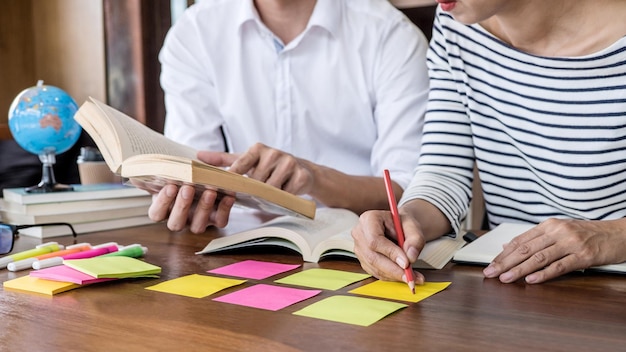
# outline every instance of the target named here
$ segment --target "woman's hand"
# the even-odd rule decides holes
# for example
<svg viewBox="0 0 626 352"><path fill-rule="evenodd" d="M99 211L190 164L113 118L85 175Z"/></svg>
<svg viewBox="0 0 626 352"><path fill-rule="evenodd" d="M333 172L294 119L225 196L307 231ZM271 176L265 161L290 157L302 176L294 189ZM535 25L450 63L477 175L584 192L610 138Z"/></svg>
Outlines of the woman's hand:
<svg viewBox="0 0 626 352"><path fill-rule="evenodd" d="M498 277L501 282L508 283L524 278L527 283L540 283L570 272L595 266L622 262L626 261L626 220L595 221L556 219L549 219L515 238L505 246L503 250L484 271L484 275L489 278Z"/></svg>
<svg viewBox="0 0 626 352"><path fill-rule="evenodd" d="M364 270L377 278L382 280L407 282L404 270L416 260L425 243L418 223L408 215L402 215L402 221L405 238L404 248L400 248L395 241L397 238L392 219L391 212L387 211L374 210L363 213L360 217L359 223L354 227L351 233L355 243L354 250ZM414 279L417 284L424 284L424 276L420 273L414 271Z"/></svg>

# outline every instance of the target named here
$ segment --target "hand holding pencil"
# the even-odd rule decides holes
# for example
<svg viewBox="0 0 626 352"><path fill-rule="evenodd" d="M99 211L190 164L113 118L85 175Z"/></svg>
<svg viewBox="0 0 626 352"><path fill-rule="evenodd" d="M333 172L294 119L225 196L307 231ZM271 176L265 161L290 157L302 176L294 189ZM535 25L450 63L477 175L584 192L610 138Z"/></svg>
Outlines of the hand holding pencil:
<svg viewBox="0 0 626 352"><path fill-rule="evenodd" d="M394 192L392 186L389 172L386 168L384 171L384 178L389 204L393 219L395 231L396 231L398 241L398 245L402 248L404 247L404 233L399 213L397 208L397 204ZM405 274L408 286L412 293L415 294L415 284L413 274L412 266L409 264L405 269Z"/></svg>

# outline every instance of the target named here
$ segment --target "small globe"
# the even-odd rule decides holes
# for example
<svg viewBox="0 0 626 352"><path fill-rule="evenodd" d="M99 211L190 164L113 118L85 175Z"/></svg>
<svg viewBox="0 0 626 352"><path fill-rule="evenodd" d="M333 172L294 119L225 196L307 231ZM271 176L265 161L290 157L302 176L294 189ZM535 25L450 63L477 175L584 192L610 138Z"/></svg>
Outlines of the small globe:
<svg viewBox="0 0 626 352"><path fill-rule="evenodd" d="M16 96L10 107L8 115L9 128L16 142L24 149L31 153L39 155L52 153L60 154L70 149L79 139L82 129L73 117L79 107L71 96L63 90L54 86L44 85L40 80L37 85L24 90Z"/></svg>

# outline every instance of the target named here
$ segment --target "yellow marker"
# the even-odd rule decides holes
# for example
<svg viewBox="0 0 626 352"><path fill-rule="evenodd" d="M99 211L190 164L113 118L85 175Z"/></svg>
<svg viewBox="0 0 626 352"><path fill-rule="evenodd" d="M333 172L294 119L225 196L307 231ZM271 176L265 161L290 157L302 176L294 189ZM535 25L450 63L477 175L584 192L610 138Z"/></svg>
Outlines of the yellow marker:
<svg viewBox="0 0 626 352"><path fill-rule="evenodd" d="M56 242L49 242L37 246L33 249L24 251L10 255L0 258L0 269L6 268L8 264L12 262L29 258L57 251L65 248Z"/></svg>

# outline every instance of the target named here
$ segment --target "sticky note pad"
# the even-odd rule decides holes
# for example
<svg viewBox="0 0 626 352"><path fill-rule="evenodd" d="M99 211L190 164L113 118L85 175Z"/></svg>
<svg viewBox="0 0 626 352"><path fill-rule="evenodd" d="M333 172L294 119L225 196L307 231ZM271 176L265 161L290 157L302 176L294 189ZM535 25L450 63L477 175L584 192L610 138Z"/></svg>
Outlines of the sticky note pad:
<svg viewBox="0 0 626 352"><path fill-rule="evenodd" d="M89 284L113 280L117 280L113 278L104 278L98 279L65 265L59 265L39 270L31 271L29 274L30 276L48 280L65 282L69 282L81 285Z"/></svg>
<svg viewBox="0 0 626 352"><path fill-rule="evenodd" d="M241 277L251 279L264 279L300 267L299 263L294 265L252 260L247 260L228 265L212 270L208 271L209 273Z"/></svg>
<svg viewBox="0 0 626 352"><path fill-rule="evenodd" d="M452 283L448 282L427 282L422 285L415 285L415 294L411 293L406 283L400 282L392 282L379 280L374 282L349 291L350 293L384 298L412 302L418 302L447 288Z"/></svg>
<svg viewBox="0 0 626 352"><path fill-rule="evenodd" d="M148 287L145 289L173 294L196 298L202 298L220 291L224 289L244 283L247 280L239 280L215 277L203 275L193 274L160 283L156 285Z"/></svg>
<svg viewBox="0 0 626 352"><path fill-rule="evenodd" d="M320 293L322 290L309 290L297 289L263 284L260 284L245 288L232 293L213 299L215 301L240 305L268 310L276 311L312 297Z"/></svg>
<svg viewBox="0 0 626 352"><path fill-rule="evenodd" d="M369 326L392 313L408 306L405 304L368 298L338 295L333 296L312 304L292 314L297 315L344 323L362 326Z"/></svg>
<svg viewBox="0 0 626 352"><path fill-rule="evenodd" d="M52 296L52 295L70 290L81 286L77 284L68 282L63 282L47 280L27 275L4 282L3 285L5 289L15 290L25 292L30 292L48 295Z"/></svg>
<svg viewBox="0 0 626 352"><path fill-rule="evenodd" d="M111 256L107 257L101 256L84 259L64 260L63 264L96 278L123 278L138 277L146 275L152 276L161 272L161 268L138 259L124 256Z"/></svg>
<svg viewBox="0 0 626 352"><path fill-rule="evenodd" d="M275 281L277 283L278 283L309 287L323 289L336 290L358 281L371 277L370 275L329 269L317 269L310 269L296 273Z"/></svg>

